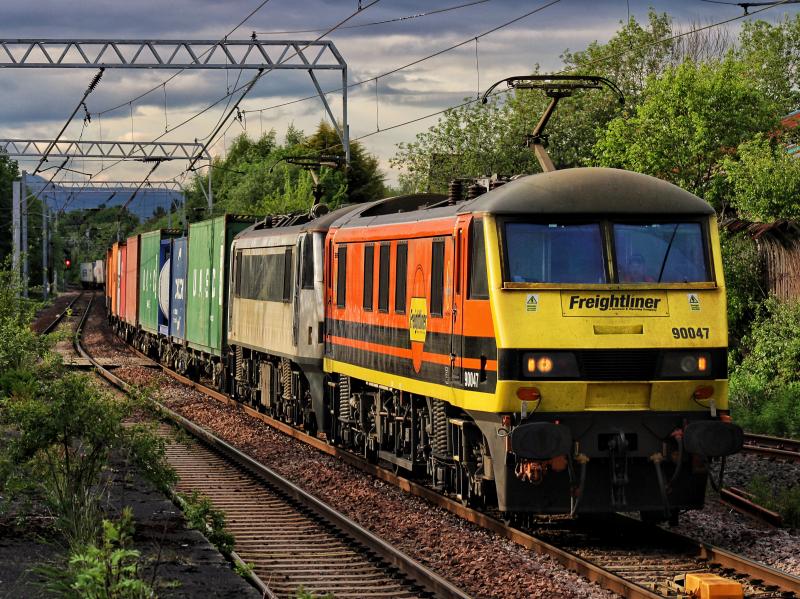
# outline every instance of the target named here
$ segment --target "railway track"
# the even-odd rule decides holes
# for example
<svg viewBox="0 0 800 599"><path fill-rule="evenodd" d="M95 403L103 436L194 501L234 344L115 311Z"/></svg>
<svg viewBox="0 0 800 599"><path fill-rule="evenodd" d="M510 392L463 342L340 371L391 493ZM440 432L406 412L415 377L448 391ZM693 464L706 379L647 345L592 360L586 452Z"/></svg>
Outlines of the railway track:
<svg viewBox="0 0 800 599"><path fill-rule="evenodd" d="M434 597L465 599L467 595L447 581L268 468L247 456L206 430L159 404L159 408L167 419L188 432L201 442L192 445L173 443L168 446L167 457L179 476L178 491L198 491L210 498L214 506L225 511L229 531L234 535L237 550L234 560L252 566L253 580L265 597L294 597L300 587L312 593L334 593L336 597ZM91 301L81 318L74 344L77 352L92 363L99 374L123 391L130 391L130 386L98 362L82 348L80 336L91 308Z"/></svg>
<svg viewBox="0 0 800 599"><path fill-rule="evenodd" d="M800 440L788 439L750 433L746 433L745 436L744 452L769 458L791 462L800 463Z"/></svg>
<svg viewBox="0 0 800 599"><path fill-rule="evenodd" d="M353 454L335 447L238 402L198 382L192 381L160 365L164 373L218 401L235 407L283 432L411 494L420 497L461 517L531 550L548 555L564 566L624 597L653 599L665 597L689 597L678 581L687 571L715 574L742 582L746 597L756 599L800 599L800 579L726 550L620 515L591 521L554 518L548 522L517 528L508 525L489 514L469 508L424 486L379 467Z"/></svg>
<svg viewBox="0 0 800 599"><path fill-rule="evenodd" d="M55 317L41 332L41 334L47 334L52 332L61 322L66 315L70 312L72 308L86 293L82 291L77 295L75 296L61 312L57 313Z"/></svg>

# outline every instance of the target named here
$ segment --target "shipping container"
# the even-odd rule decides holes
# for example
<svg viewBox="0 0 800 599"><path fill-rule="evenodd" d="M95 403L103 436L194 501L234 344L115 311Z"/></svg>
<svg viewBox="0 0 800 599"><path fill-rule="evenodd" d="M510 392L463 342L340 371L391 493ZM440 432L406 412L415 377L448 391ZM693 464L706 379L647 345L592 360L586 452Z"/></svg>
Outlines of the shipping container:
<svg viewBox="0 0 800 599"><path fill-rule="evenodd" d="M93 280L96 287L100 287L104 286L105 282L105 261L102 259L93 261Z"/></svg>
<svg viewBox="0 0 800 599"><path fill-rule="evenodd" d="M191 224L189 229L187 282L188 288L186 311L186 340L191 348L216 356L222 356L222 347L227 335L226 327L227 323L226 312L228 287L226 274L229 260L230 249L234 236L255 222L255 218L227 215Z"/></svg>
<svg viewBox="0 0 800 599"><path fill-rule="evenodd" d="M82 287L87 288L93 287L94 282L93 271L93 262L85 262L80 264L80 280Z"/></svg>
<svg viewBox="0 0 800 599"><path fill-rule="evenodd" d="M162 269L165 265L167 257L162 250L162 241L166 240L169 246L169 239L181 233L175 230L157 230L141 234L140 238L139 263L139 306L138 321L142 329L151 333L158 333L162 318L159 303L159 282ZM163 319L166 324L165 315Z"/></svg>
<svg viewBox="0 0 800 599"><path fill-rule="evenodd" d="M127 239L127 247L126 258L127 262L126 271L126 295L125 299L126 305L123 320L129 325L135 328L138 324L139 277L139 261L140 235L134 235Z"/></svg>
<svg viewBox="0 0 800 599"><path fill-rule="evenodd" d="M108 265L106 269L106 309L110 315L116 315L117 311L117 256L119 248L119 244L115 243L106 251L106 264Z"/></svg>
<svg viewBox="0 0 800 599"><path fill-rule="evenodd" d="M186 275L188 263L187 242L187 236L172 240L172 257L170 279L170 305L169 336L176 340L185 340Z"/></svg>
<svg viewBox="0 0 800 599"><path fill-rule="evenodd" d="M117 288L117 316L123 322L126 311L126 295L127 251L127 247L125 243L119 243L117 274L118 283Z"/></svg>
<svg viewBox="0 0 800 599"><path fill-rule="evenodd" d="M169 333L170 303L170 288L172 264L172 239L181 233L177 233L166 238L162 238L160 245L160 262L161 266L158 281L158 303L159 307L158 326L158 331L159 335L167 337Z"/></svg>

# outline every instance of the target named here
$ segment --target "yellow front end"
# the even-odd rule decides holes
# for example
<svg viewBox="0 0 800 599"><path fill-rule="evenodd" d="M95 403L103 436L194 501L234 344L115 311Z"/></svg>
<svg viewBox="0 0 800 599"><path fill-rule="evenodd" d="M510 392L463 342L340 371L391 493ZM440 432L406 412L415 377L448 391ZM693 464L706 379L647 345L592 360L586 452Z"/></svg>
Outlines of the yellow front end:
<svg viewBox="0 0 800 599"><path fill-rule="evenodd" d="M708 221L710 244L712 249L714 282L683 284L670 283L662 284L643 283L603 285L561 285L530 283L503 283L501 246L495 218L485 218L492 311L498 351L507 348L554 350L563 349L595 350L644 349L726 348L728 343L725 291L716 219L712 216ZM499 376L494 405L486 410L496 412L520 412L520 402L517 390L536 386L541 396L536 412L623 411L708 411L712 404L716 410L728 410L727 379L703 380L649 380L633 381L581 380L557 381L503 380ZM713 386L713 394L701 401L693 397L698 387Z"/></svg>
<svg viewBox="0 0 800 599"><path fill-rule="evenodd" d="M726 299L715 216L695 218L690 226L704 234L701 282L542 283L531 280L555 262L568 269L587 261L585 247L543 251L546 236L563 234L571 225L555 220L516 219L527 236L513 246L521 266L516 272L504 251L512 244L503 237L508 221L487 215L484 222L491 307L498 352L497 392L478 409L469 409L491 450L500 510L540 512L631 511L674 516L679 510L702 508L710 460L739 451L742 431L728 422ZM623 246L613 241L614 219L602 219L603 238L593 232L602 257L593 255L593 277L622 282ZM659 229L668 256L678 225L636 223L624 226ZM667 258L655 262L655 272L664 274Z"/></svg>

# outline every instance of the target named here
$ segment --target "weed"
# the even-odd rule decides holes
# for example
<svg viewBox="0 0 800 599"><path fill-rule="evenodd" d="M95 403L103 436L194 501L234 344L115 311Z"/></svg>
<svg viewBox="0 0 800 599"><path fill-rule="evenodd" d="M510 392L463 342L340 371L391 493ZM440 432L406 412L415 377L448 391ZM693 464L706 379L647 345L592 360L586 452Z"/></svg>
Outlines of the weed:
<svg viewBox="0 0 800 599"><path fill-rule="evenodd" d="M234 570L237 574L243 578L250 578L253 572L254 565L246 562L236 561L234 564Z"/></svg>
<svg viewBox="0 0 800 599"><path fill-rule="evenodd" d="M796 528L800 527L800 484L777 490L772 487L766 477L757 475L750 480L747 486L747 490L754 495L755 502L781 515L785 526Z"/></svg>
<svg viewBox="0 0 800 599"><path fill-rule="evenodd" d="M38 570L45 576L45 588L55 595L67 598L106 599L152 599L156 597L154 590L140 577L140 552L129 547L134 531L133 515L130 507L125 507L118 523L103 519L101 542L97 544L92 543L82 548L76 548L69 556L67 568L63 570L51 567Z"/></svg>
<svg viewBox="0 0 800 599"><path fill-rule="evenodd" d="M177 496L190 527L201 531L224 555L229 555L234 545L234 539L231 533L227 532L224 513L213 507L211 499L193 490L191 494L179 493Z"/></svg>

